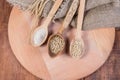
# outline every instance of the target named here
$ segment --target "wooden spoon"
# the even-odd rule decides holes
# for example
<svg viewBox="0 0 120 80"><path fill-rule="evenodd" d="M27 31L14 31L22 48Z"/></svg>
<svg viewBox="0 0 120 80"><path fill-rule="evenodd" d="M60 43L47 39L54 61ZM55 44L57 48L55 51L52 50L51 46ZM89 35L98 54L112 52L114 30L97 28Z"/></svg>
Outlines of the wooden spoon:
<svg viewBox="0 0 120 80"><path fill-rule="evenodd" d="M36 46L41 46L45 41L47 39L48 33L48 27L56 12L60 6L62 4L63 0L56 0L52 8L47 17L41 26L40 26L34 30L31 36L31 42L33 46L38 47Z"/></svg>
<svg viewBox="0 0 120 80"><path fill-rule="evenodd" d="M84 55L85 51L85 47L84 42L82 38L82 30L81 32L83 22L84 14L85 4L85 0L80 0L80 4L78 14L77 27L77 32L75 36L75 39L73 39L70 45L70 55L75 58L80 58Z"/></svg>
<svg viewBox="0 0 120 80"><path fill-rule="evenodd" d="M63 35L62 35L65 28L67 28L71 21L74 15L77 10L79 2L79 0L73 0L73 1L69 10L63 22L62 26L59 30L57 34L53 34L52 37L51 35L48 41L48 47L49 53L51 57L54 57L61 53L62 53L62 52L64 49L65 45L65 41Z"/></svg>

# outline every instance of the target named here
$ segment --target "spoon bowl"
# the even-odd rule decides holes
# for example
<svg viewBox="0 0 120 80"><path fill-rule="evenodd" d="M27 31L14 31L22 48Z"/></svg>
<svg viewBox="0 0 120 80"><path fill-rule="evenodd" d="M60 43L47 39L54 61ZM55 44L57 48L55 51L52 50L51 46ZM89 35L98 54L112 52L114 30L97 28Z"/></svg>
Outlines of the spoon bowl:
<svg viewBox="0 0 120 80"><path fill-rule="evenodd" d="M85 51L86 51L84 42L82 38L78 38L80 39L73 39L70 44L70 56L72 56L74 58L78 58L78 59L83 57L85 53Z"/></svg>
<svg viewBox="0 0 120 80"><path fill-rule="evenodd" d="M41 27L43 26L40 27L35 29L32 34L31 37L31 42L34 47L36 47L43 44L46 40L48 35L48 31L46 27Z"/></svg>
<svg viewBox="0 0 120 80"><path fill-rule="evenodd" d="M48 52L49 50L49 54L51 57L55 57L60 54L63 53L63 52L65 48L65 41L63 36L61 35L63 34L58 33L57 34L51 35L48 41L48 50L49 48Z"/></svg>

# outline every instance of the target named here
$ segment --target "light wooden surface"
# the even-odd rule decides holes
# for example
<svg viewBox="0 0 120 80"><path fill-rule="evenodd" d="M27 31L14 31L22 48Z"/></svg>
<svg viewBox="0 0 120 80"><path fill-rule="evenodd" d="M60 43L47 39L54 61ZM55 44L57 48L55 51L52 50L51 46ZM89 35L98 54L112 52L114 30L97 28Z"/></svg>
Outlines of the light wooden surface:
<svg viewBox="0 0 120 80"><path fill-rule="evenodd" d="M83 39L84 39L87 51L85 57L84 57L81 59L74 59L64 53L65 54L60 55L55 58L51 58L48 53L48 49L47 46L45 46L38 48L34 47L30 44L29 39L31 31L30 25L31 21L31 17L30 17L29 13L21 11L16 7L14 7L11 13L11 15L9 21L8 34L11 47L16 57L21 64L29 71L33 74L42 79L49 80L73 80L82 78L86 76L87 76L95 71L100 67L101 67L108 57L109 56L113 46L115 34L115 29L113 28L100 29L89 31L83 32ZM74 37L76 30L71 30L73 31L69 31L68 37L70 38ZM56 27L58 26L56 25L52 26L51 27L51 28ZM68 45L67 48L69 47Z"/></svg>
<svg viewBox="0 0 120 80"><path fill-rule="evenodd" d="M1 44L0 49L0 80L40 80L40 79L34 76L21 66L13 54L13 53L10 47L8 39L7 26L9 16L11 8L5 1L6 0L0 0L0 46ZM96 72L89 76L84 78L84 79L81 80L119 80L120 78L120 72L119 74L120 70L119 68L120 66L120 54L119 56L120 50L120 38L119 40L120 35L120 31L116 31L116 35L115 44L110 56L106 63L98 70Z"/></svg>

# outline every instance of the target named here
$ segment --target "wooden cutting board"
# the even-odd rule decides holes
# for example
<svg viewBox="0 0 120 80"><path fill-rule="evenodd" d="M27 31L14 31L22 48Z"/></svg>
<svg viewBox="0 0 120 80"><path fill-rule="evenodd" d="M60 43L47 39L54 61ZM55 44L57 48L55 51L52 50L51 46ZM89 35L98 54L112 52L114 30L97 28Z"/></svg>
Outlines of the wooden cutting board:
<svg viewBox="0 0 120 80"><path fill-rule="evenodd" d="M9 27L8 32L10 44L13 51L16 57L21 64L30 72L40 78L46 80L73 80L82 78L92 73L102 66L103 64L107 59L110 54L111 51L113 46L115 35L115 29L113 28L95 29L97 30L85 31L83 32L84 36L83 36L85 43L87 46L87 52L85 56L81 59L74 59L67 55L68 54L63 54L55 58L51 58L48 53L47 47L45 46L38 48L33 47L30 43L29 40L30 35L31 31L31 27L30 26L32 18L28 12L24 12L20 10L16 7L14 7L11 13L11 15L9 21ZM67 35L71 38L75 31L76 30L68 31L69 35ZM57 26L60 24L56 24L52 26L55 27L54 30L56 30L56 28L55 26Z"/></svg>

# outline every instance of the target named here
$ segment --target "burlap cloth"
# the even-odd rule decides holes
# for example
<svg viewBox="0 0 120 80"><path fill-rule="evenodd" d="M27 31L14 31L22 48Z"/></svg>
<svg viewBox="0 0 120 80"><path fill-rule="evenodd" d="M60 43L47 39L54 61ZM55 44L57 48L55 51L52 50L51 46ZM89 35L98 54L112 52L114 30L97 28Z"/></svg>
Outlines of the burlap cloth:
<svg viewBox="0 0 120 80"><path fill-rule="evenodd" d="M84 22L83 26L83 30L89 30L98 28L113 27L119 27L120 25L120 0L87 0L85 14ZM27 7L34 1L32 0L6 0L13 5L17 5L18 6L22 9L24 10L28 8ZM64 18L65 14L66 16L67 11L69 8L71 1L72 0L64 0L63 5L64 6L62 12L62 13L57 12L55 16L55 19L60 19ZM49 1L49 3L47 3L43 12L42 16L45 17L46 17L49 11L52 6L53 2ZM73 20L71 23L72 26L75 26L76 18L75 16Z"/></svg>

